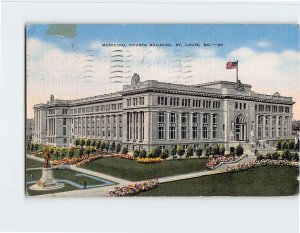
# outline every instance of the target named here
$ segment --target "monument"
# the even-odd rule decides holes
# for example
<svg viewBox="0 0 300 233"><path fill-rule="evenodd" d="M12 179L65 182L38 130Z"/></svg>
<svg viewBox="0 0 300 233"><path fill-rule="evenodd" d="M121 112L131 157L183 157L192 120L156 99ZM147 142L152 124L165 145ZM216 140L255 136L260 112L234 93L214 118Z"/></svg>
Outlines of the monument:
<svg viewBox="0 0 300 233"><path fill-rule="evenodd" d="M34 185L30 186L30 189L36 191L44 191L55 190L60 189L64 187L64 184L60 183L57 182L54 178L53 173L53 169L51 168L50 159L50 155L47 149L43 152L45 153L44 162L44 166L42 172L42 176Z"/></svg>

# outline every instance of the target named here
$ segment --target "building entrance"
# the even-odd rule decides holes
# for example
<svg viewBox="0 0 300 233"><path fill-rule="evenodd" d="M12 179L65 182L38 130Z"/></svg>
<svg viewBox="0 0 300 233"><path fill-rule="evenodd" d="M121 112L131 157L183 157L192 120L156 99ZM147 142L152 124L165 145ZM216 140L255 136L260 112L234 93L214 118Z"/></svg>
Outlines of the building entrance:
<svg viewBox="0 0 300 233"><path fill-rule="evenodd" d="M235 124L235 140L238 141L246 141L247 139L247 124L245 118L246 117L242 114L240 114L236 117Z"/></svg>

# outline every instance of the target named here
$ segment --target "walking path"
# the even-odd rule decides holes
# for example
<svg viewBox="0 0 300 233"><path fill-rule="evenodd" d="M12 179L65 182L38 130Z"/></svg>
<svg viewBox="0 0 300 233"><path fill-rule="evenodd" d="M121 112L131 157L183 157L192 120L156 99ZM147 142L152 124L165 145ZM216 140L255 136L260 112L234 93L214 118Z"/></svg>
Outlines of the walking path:
<svg viewBox="0 0 300 233"><path fill-rule="evenodd" d="M85 190L76 190L65 192L42 195L38 197L94 197L107 196L108 192L112 190L116 187L131 184L136 182L130 181L107 175L102 173L96 172L82 168L77 167L73 164L70 168L75 171L92 175L97 177L107 179L115 182L119 184L97 188L93 188ZM256 158L253 154L248 154L248 157L243 158L239 161L229 164L223 164L214 170L210 171L204 171L196 172L185 174L171 176L159 178L159 183L164 183L188 179L195 178L203 176L218 174L225 173L228 166L230 166L252 161ZM43 161L43 159L37 157L33 156L32 160L33 159L40 161L40 159ZM31 155L27 155L28 158L30 158ZM142 180L138 182L143 182Z"/></svg>
<svg viewBox="0 0 300 233"><path fill-rule="evenodd" d="M131 181L119 178L102 173L93 171L79 167L74 166L76 165L71 165L70 168L71 170L76 171L80 173L83 173L100 178L106 179L115 183L117 183L121 185L127 184L131 182ZM44 159L36 157L36 156L31 155L27 154L27 158L29 158L38 161L44 162Z"/></svg>

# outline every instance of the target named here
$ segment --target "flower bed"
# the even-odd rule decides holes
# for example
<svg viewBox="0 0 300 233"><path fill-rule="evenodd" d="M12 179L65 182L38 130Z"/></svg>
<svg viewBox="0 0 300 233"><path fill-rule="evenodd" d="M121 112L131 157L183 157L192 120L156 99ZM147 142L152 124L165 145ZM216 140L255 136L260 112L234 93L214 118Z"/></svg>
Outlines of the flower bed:
<svg viewBox="0 0 300 233"><path fill-rule="evenodd" d="M98 155L86 155L79 158L65 158L61 160L54 160L53 163L53 167L58 168L59 165L60 167L73 165L75 164L77 166L82 166L87 163L103 157L104 156Z"/></svg>
<svg viewBox="0 0 300 233"><path fill-rule="evenodd" d="M248 163L238 164L227 168L227 172L234 172L242 170L245 170L253 167L270 166L289 166L293 167L298 166L298 163L294 161L282 160L278 160L264 159L262 160L258 160L252 161Z"/></svg>
<svg viewBox="0 0 300 233"><path fill-rule="evenodd" d="M135 160L135 157L132 155L126 154L122 154L121 153L120 158L132 160Z"/></svg>
<svg viewBox="0 0 300 233"><path fill-rule="evenodd" d="M32 155L36 156L41 155L43 155L43 151L41 150L36 151L32 152Z"/></svg>
<svg viewBox="0 0 300 233"><path fill-rule="evenodd" d="M212 158L208 160L206 167L207 168L211 170L215 169L221 162L229 162L234 161L235 156L229 155L224 155L226 156L222 155L224 156L215 156Z"/></svg>
<svg viewBox="0 0 300 233"><path fill-rule="evenodd" d="M137 158L137 162L140 163L152 164L159 163L163 161L164 160L159 157L155 158Z"/></svg>
<svg viewBox="0 0 300 233"><path fill-rule="evenodd" d="M159 183L158 179L151 179L153 180L144 181L146 182L132 184L125 186L117 187L113 190L109 192L108 196L131 196L136 195L141 192L144 191L145 191L158 187Z"/></svg>

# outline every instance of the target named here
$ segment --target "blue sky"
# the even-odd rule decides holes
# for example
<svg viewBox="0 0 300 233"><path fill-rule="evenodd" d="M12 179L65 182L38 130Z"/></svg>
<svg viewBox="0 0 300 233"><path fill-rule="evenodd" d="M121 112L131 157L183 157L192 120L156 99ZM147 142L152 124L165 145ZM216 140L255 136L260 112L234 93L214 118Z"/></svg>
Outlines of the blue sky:
<svg viewBox="0 0 300 233"><path fill-rule="evenodd" d="M299 50L299 36L298 25L250 25L244 24L237 25L181 24L177 25L171 24L160 25L156 24L125 25L103 24L81 24L76 27L77 34L75 38L47 35L49 25L28 25L27 30L27 63L27 77L28 99L27 108L28 116L32 117L33 113L32 108L34 104L46 102L51 94L60 99L73 99L102 94L122 90L124 84L129 84L131 75L138 73L142 81L152 79L164 82L178 83L190 85L219 80L236 81L235 70L226 70L226 62L239 60L239 79L244 83L252 85L255 92L267 94L273 94L277 92L284 96L290 96L297 102L294 106L295 118L300 119L300 113ZM128 46L123 52L124 57L131 56L127 64L129 68L122 70L124 76L119 80L112 79L112 58L114 47L103 47L102 43L122 43ZM201 47L176 47L175 43L199 43ZM173 47L149 47L150 43L171 43ZM129 43L141 43L148 44L147 47L128 47ZM202 47L204 43L222 43L223 46Z"/></svg>
<svg viewBox="0 0 300 233"><path fill-rule="evenodd" d="M271 51L280 52L286 50L291 50L298 51L299 44L298 41L298 25L287 25L282 24L270 25L233 25L206 25L196 24L188 25L184 24L174 25L157 25L149 24L137 25L133 24L121 25L105 24L107 25L87 24L79 24L77 27L77 38L78 46L83 49L88 47L91 42L96 40L100 40L105 43L113 42L118 43L182 43L222 43L225 45L217 51L218 55L225 58L231 51L239 47L248 47L255 50L264 52ZM28 38L37 38L42 41L54 44L65 51L69 51L68 41L72 41L72 39L66 38L63 44L61 38L45 34L50 25L29 25L27 32ZM258 39L262 41L270 42L270 46L260 47L256 44Z"/></svg>

